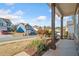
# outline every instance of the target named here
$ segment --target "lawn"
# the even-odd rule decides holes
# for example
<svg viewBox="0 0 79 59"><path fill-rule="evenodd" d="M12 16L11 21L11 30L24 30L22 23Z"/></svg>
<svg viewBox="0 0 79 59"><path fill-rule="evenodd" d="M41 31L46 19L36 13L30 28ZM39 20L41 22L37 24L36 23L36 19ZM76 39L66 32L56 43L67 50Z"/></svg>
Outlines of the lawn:
<svg viewBox="0 0 79 59"><path fill-rule="evenodd" d="M33 40L23 40L25 41L21 41L9 43L0 45L0 56L8 56L15 55L15 54L24 50L25 50L26 46Z"/></svg>
<svg viewBox="0 0 79 59"><path fill-rule="evenodd" d="M41 40L41 38L37 37L36 38L32 38L34 39L32 40L29 40L25 39L20 41L19 40L8 43L4 44L0 44L0 56L12 56L22 51L25 51L27 50L26 47L33 42L33 40L39 40ZM35 47L35 44L39 44L37 43L33 43ZM43 39L44 41L46 40L44 39ZM28 52L26 52L26 53L27 53Z"/></svg>

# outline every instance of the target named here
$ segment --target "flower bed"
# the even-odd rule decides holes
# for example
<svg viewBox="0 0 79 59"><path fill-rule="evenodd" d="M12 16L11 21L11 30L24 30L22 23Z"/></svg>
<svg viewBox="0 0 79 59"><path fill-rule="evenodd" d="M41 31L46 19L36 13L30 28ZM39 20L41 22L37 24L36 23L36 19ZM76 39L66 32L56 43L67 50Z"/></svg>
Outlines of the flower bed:
<svg viewBox="0 0 79 59"><path fill-rule="evenodd" d="M48 50L49 46L48 48L50 42L52 41L48 40L33 40L32 43L27 46L25 50L26 53L32 56L37 56L41 55Z"/></svg>

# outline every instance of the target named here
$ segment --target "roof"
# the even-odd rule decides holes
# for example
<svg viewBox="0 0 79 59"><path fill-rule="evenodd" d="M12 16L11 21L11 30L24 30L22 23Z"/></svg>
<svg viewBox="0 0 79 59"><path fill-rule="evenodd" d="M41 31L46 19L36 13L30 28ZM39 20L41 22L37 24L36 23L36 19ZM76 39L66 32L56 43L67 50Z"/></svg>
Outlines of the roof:
<svg viewBox="0 0 79 59"><path fill-rule="evenodd" d="M2 19L7 23L13 23L9 20L11 19L1 18L0 19Z"/></svg>
<svg viewBox="0 0 79 59"><path fill-rule="evenodd" d="M25 25L21 23L22 24L17 25L17 27L16 31L19 32L26 32L26 30Z"/></svg>
<svg viewBox="0 0 79 59"><path fill-rule="evenodd" d="M57 3L55 4L56 8L55 10L56 12L55 13L60 16L69 16L74 15L77 7L79 7L78 4L79 3ZM52 7L52 5L50 4L48 5Z"/></svg>

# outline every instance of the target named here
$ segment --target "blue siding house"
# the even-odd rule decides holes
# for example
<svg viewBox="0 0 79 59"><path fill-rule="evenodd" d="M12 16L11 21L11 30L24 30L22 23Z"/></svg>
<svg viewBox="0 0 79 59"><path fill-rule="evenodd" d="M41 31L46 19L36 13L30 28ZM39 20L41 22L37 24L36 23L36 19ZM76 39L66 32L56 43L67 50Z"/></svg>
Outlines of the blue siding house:
<svg viewBox="0 0 79 59"><path fill-rule="evenodd" d="M17 25L16 32L18 32L22 33L26 32L26 28L25 28L24 24L21 23Z"/></svg>

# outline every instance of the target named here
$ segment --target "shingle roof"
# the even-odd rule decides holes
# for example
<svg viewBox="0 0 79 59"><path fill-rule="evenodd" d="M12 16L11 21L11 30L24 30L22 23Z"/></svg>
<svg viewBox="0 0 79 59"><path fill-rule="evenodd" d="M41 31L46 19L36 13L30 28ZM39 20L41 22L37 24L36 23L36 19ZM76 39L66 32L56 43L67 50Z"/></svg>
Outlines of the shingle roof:
<svg viewBox="0 0 79 59"><path fill-rule="evenodd" d="M2 19L7 23L13 23L9 20L11 19L1 18L0 19Z"/></svg>

